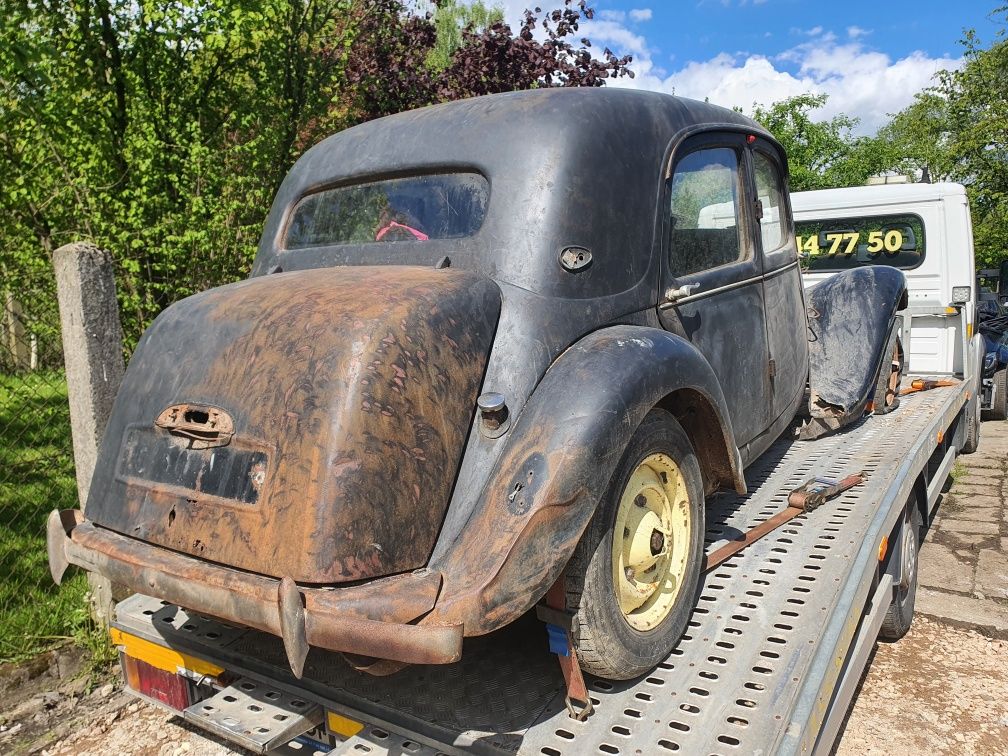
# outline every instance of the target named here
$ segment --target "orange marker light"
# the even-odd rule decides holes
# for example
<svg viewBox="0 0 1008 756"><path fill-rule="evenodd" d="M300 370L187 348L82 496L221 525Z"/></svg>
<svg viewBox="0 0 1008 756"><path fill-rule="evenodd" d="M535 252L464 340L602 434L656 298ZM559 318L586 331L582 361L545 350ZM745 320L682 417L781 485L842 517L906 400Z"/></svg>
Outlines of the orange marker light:
<svg viewBox="0 0 1008 756"><path fill-rule="evenodd" d="M938 431L937 436L937 441L938 443L942 443L944 435L942 431Z"/></svg>
<svg viewBox="0 0 1008 756"><path fill-rule="evenodd" d="M888 547L888 537L884 535L879 545L878 554L878 561L882 562L886 555Z"/></svg>

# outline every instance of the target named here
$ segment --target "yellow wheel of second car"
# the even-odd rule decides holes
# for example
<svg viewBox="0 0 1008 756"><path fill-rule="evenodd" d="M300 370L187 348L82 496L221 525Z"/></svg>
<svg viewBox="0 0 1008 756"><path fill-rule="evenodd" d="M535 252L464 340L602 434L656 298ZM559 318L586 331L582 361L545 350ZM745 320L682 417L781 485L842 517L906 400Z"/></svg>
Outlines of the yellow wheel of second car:
<svg viewBox="0 0 1008 756"><path fill-rule="evenodd" d="M675 604L686 578L692 538L689 492L681 470L671 458L661 453L653 453L642 460L630 477L620 497L612 538L612 578L618 604L625 620L635 630L644 632L655 628L666 618Z"/></svg>

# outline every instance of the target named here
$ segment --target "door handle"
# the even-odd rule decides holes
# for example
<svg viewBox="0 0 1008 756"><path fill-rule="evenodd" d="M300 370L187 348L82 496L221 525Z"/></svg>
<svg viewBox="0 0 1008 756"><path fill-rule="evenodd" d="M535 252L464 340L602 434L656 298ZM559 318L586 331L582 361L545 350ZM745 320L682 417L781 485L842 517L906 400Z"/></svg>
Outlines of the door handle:
<svg viewBox="0 0 1008 756"><path fill-rule="evenodd" d="M674 302L689 296L696 290L700 288L700 283L693 282L695 283L687 283L666 292L666 299L671 302Z"/></svg>

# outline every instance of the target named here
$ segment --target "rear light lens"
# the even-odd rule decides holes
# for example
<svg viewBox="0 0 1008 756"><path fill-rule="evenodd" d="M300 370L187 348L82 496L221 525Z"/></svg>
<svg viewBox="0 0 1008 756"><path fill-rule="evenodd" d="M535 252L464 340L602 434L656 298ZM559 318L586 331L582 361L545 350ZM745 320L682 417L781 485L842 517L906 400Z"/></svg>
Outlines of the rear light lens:
<svg viewBox="0 0 1008 756"><path fill-rule="evenodd" d="M121 660L127 683L131 689L180 712L190 705L189 682L178 674L159 669L147 663L122 653Z"/></svg>

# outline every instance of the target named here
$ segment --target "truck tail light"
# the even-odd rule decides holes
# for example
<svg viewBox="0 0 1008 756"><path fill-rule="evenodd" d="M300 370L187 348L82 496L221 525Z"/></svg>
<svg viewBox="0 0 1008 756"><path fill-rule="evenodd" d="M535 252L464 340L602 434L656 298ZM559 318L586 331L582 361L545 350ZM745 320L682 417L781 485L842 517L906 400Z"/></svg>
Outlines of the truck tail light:
<svg viewBox="0 0 1008 756"><path fill-rule="evenodd" d="M147 663L123 653L121 659L127 683L131 689L145 696L180 712L190 706L189 684L187 680L178 674L159 669Z"/></svg>

